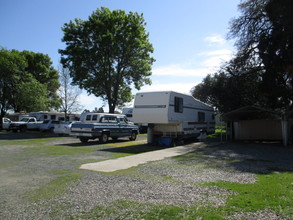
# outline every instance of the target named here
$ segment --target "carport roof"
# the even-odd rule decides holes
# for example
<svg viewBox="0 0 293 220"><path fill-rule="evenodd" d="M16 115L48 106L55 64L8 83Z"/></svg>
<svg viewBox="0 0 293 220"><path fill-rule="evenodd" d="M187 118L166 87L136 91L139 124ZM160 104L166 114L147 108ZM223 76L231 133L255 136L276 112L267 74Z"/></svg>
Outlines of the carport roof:
<svg viewBox="0 0 293 220"><path fill-rule="evenodd" d="M237 121L244 120L263 119L273 119L280 118L280 115L276 112L256 106L247 106L240 108L227 113L223 114L223 120L226 121Z"/></svg>

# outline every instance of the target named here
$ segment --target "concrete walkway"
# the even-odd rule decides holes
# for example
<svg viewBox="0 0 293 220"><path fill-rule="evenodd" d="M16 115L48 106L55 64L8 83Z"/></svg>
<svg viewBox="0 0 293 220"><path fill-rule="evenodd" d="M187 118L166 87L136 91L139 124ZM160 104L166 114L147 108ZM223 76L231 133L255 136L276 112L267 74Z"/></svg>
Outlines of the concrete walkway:
<svg viewBox="0 0 293 220"><path fill-rule="evenodd" d="M81 165L80 169L90 170L104 172L114 172L114 171L126 169L143 164L148 162L161 160L165 158L172 157L179 155L185 154L193 151L200 145L203 143L195 143L191 145L193 146L181 146L154 151L128 156L115 159L108 160L94 163L90 163Z"/></svg>

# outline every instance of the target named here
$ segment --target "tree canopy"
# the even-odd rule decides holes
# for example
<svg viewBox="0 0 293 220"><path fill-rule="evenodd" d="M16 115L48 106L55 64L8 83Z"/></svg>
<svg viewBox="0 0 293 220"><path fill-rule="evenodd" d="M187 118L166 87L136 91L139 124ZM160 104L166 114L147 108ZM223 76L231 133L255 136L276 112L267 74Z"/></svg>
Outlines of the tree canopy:
<svg viewBox="0 0 293 220"><path fill-rule="evenodd" d="M293 7L293 1L289 0L248 0L242 2L239 6L241 13L239 17L231 21L229 37L236 38L236 42L237 54L232 60L221 67L219 71L213 75L207 76L202 83L196 86L192 91L194 96L200 99L206 100L218 108L222 113L243 106L250 104L256 104L282 112L287 115L292 113L293 109L293 21L292 13Z"/></svg>
<svg viewBox="0 0 293 220"><path fill-rule="evenodd" d="M24 111L28 112L35 111L48 110L59 105L59 99L56 93L59 86L58 77L58 72L50 65L52 64L48 56L40 53L35 53L27 51L8 50L1 47L0 52L0 98L1 116L3 117L8 110L14 110L15 112Z"/></svg>
<svg viewBox="0 0 293 220"><path fill-rule="evenodd" d="M59 51L62 57L61 60L65 68L68 68L73 79L73 83L84 89L89 93L102 98L108 102L110 112L114 112L116 106L131 101L132 97L131 92L131 85L139 90L144 84L150 84L151 66L155 59L150 56L153 51L153 47L149 40L149 36L145 28L145 22L142 14L130 12L127 14L122 10L115 10L111 11L103 7L98 9L86 20L77 19L64 24L63 28L64 36L62 41L66 43L66 48Z"/></svg>

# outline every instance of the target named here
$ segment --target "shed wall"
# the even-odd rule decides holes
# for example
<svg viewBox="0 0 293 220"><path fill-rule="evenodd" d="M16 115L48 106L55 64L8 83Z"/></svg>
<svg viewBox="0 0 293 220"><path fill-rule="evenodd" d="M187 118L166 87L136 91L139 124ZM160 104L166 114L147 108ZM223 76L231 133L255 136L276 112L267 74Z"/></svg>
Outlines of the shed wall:
<svg viewBox="0 0 293 220"><path fill-rule="evenodd" d="M234 136L236 140L280 140L282 139L282 135L281 120L244 120L242 121L234 122ZM289 129L291 127L292 123L289 125Z"/></svg>

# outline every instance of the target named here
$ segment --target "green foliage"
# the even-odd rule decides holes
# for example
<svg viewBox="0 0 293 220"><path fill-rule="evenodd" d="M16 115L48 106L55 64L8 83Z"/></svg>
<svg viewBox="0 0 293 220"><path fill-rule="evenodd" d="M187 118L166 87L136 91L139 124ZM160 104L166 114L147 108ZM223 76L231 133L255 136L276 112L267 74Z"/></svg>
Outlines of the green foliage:
<svg viewBox="0 0 293 220"><path fill-rule="evenodd" d="M25 51L20 52L16 50L7 50L3 48L0 51L0 96L1 116L3 116L10 109L11 109L17 112L22 111L36 111L47 110L53 107L57 107L59 104L59 100L56 94L56 92L59 86L58 79L58 72L52 68L50 59L47 55Z"/></svg>
<svg viewBox="0 0 293 220"><path fill-rule="evenodd" d="M45 85L40 83L34 78L32 76L28 75L27 77L27 81L23 82L25 81L20 82L18 86L18 90L16 91L16 95L18 98L15 102L15 106L18 106L18 109L24 109L28 112L39 111L40 109L42 110L47 109L48 103L48 99L46 98L47 94L47 90ZM34 100L38 100L37 102Z"/></svg>
<svg viewBox="0 0 293 220"><path fill-rule="evenodd" d="M34 78L47 89L45 98L46 99L46 103L47 107L42 109L57 108L61 105L60 104L59 98L57 94L57 91L60 85L59 82L59 75L57 71L53 68L51 60L49 56L41 53L36 53L28 51L22 51L21 53L25 58L27 61L28 65L25 71L30 74Z"/></svg>
<svg viewBox="0 0 293 220"><path fill-rule="evenodd" d="M244 106L257 104L262 105L264 104L264 99L262 94L260 90L259 80L256 68L252 68L250 63L245 63L242 59L236 58L221 67L219 71L213 75L209 75L205 77L201 83L194 87L192 91L192 95L196 98L211 105L216 107L220 112L227 112Z"/></svg>
<svg viewBox="0 0 293 220"><path fill-rule="evenodd" d="M66 43L67 47L63 50L58 50L62 56L61 61L66 68L69 68L71 76L73 77L73 83L84 89L89 93L108 101L109 111L114 113L115 107L131 100L131 85L138 89L145 84L150 84L151 66L154 60L150 55L153 51L152 45L149 41L145 28L146 24L142 16L137 13L130 12L127 14L122 10L116 10L112 11L103 7L93 12L89 19L85 21L78 19L65 24L62 29L64 33L62 41Z"/></svg>
<svg viewBox="0 0 293 220"><path fill-rule="evenodd" d="M14 50L10 51L7 50L1 47L0 52L0 98L1 114L2 118L8 110L12 108L13 108L14 100L14 95L17 90L16 88L18 83L21 79L25 70L26 65L27 67L27 62L24 58L19 52Z"/></svg>

